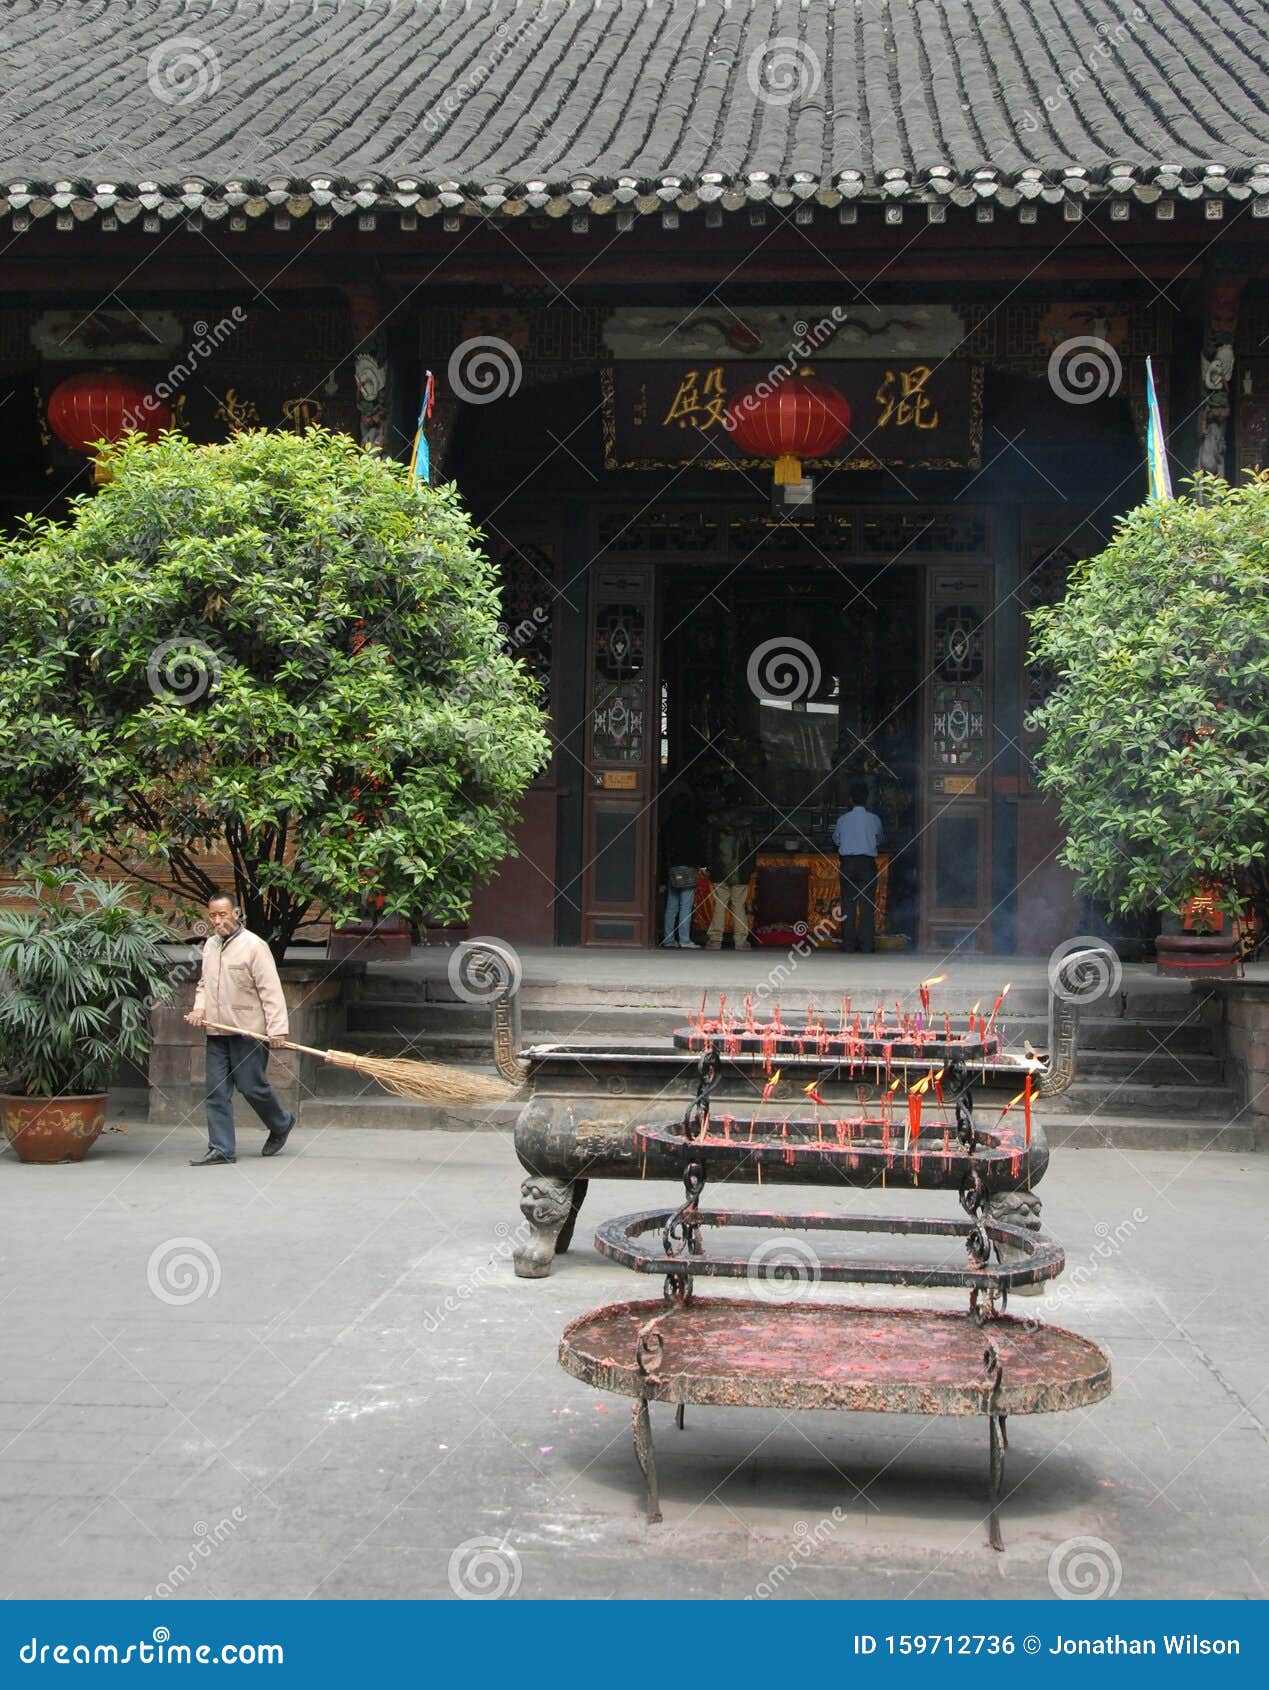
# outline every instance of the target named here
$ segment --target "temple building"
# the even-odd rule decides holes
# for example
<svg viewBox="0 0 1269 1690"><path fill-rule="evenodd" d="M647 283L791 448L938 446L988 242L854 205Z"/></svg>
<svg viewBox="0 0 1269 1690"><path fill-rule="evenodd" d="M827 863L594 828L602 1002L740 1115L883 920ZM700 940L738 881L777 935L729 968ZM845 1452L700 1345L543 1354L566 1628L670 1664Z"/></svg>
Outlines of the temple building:
<svg viewBox="0 0 1269 1690"><path fill-rule="evenodd" d="M435 4L14 0L0 9L6 81L0 109L0 525L30 510L61 513L92 472L50 424L50 401L70 378L138 385L199 441L245 427L333 426L408 458L429 371L436 400L426 427L432 480L456 479L502 572L507 640L544 684L555 752L524 800L518 857L476 894L470 929L524 944L651 946L666 881L657 838L672 793L743 808L761 840L758 927L781 944L802 925L829 943L837 875L829 829L858 779L886 828L884 943L926 950L1042 953L1090 921L1058 856L1058 817L1036 785L1031 714L1048 681L1026 662L1027 616L1145 495L1146 358L1151 360L1177 485L1198 467L1231 476L1269 460L1269 17L1235 0L1044 0L448 0Z"/></svg>

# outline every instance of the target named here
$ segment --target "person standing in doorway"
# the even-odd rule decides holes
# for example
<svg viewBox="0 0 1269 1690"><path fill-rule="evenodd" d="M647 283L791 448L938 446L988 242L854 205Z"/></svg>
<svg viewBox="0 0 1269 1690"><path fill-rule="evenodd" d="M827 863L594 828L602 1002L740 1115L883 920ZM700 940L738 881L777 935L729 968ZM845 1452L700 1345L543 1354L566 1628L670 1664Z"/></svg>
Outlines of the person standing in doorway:
<svg viewBox="0 0 1269 1690"><path fill-rule="evenodd" d="M714 950L721 948L727 913L732 915L735 948L740 951L746 947L749 935L747 908L749 884L755 853L747 818L737 807L726 807L716 812L709 830L708 866L714 901L706 948Z"/></svg>
<svg viewBox="0 0 1269 1690"><path fill-rule="evenodd" d="M235 1085L269 1131L261 1153L268 1158L282 1150L295 1123L295 1115L286 1111L267 1080L268 1048L282 1045L289 1032L287 1010L277 967L267 943L244 927L237 900L228 894L211 898L206 909L213 932L204 945L202 967L192 1010L184 1019L192 1026L206 1029L206 1109L209 1144L205 1154L191 1161L191 1166L225 1165L237 1161L232 1095ZM225 1024L243 1031L227 1035L214 1029Z"/></svg>
<svg viewBox="0 0 1269 1690"><path fill-rule="evenodd" d="M691 922L699 873L706 855L704 833L689 794L680 790L672 800L662 832L663 857L667 871L667 890L663 943L664 948L691 948Z"/></svg>
<svg viewBox="0 0 1269 1690"><path fill-rule="evenodd" d="M837 818L832 835L840 860L841 945L843 951L873 953L875 948L877 853L883 838L881 818L867 808L868 789L863 781L855 781L850 788L850 807Z"/></svg>

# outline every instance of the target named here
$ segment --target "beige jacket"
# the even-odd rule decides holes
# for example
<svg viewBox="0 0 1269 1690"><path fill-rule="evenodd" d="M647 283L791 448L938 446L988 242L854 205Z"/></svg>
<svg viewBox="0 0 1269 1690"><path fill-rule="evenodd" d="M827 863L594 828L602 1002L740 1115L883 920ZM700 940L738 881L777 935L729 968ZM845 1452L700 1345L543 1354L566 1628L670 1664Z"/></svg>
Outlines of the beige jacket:
<svg viewBox="0 0 1269 1690"><path fill-rule="evenodd" d="M227 944L214 934L205 942L200 980L196 989L193 1010L203 1015L206 1021L232 1025L261 1038L287 1037L290 1028L283 991L274 959L265 941L243 927Z"/></svg>

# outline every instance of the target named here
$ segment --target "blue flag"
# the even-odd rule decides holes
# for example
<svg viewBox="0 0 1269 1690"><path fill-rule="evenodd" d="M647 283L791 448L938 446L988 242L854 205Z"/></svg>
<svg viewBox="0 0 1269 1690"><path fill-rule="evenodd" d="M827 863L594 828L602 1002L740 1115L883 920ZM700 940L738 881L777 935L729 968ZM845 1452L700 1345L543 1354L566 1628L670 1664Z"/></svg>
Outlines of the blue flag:
<svg viewBox="0 0 1269 1690"><path fill-rule="evenodd" d="M1148 413L1147 454L1150 499L1171 500L1173 493L1166 445L1156 391L1151 360L1148 356L1146 362Z"/></svg>

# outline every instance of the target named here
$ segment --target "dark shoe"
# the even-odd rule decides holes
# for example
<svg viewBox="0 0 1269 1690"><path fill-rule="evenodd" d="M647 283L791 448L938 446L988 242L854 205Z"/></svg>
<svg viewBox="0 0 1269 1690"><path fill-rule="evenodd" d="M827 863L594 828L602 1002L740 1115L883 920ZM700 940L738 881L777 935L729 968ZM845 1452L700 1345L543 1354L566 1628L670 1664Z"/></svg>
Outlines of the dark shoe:
<svg viewBox="0 0 1269 1690"><path fill-rule="evenodd" d="M228 1165L236 1162L236 1157L217 1150L209 1149L201 1158L191 1159L189 1165L193 1167L217 1165Z"/></svg>
<svg viewBox="0 0 1269 1690"><path fill-rule="evenodd" d="M283 1149L294 1126L296 1117L293 1113L285 1130L281 1132L270 1131L262 1148L261 1154L265 1157L273 1157Z"/></svg>

